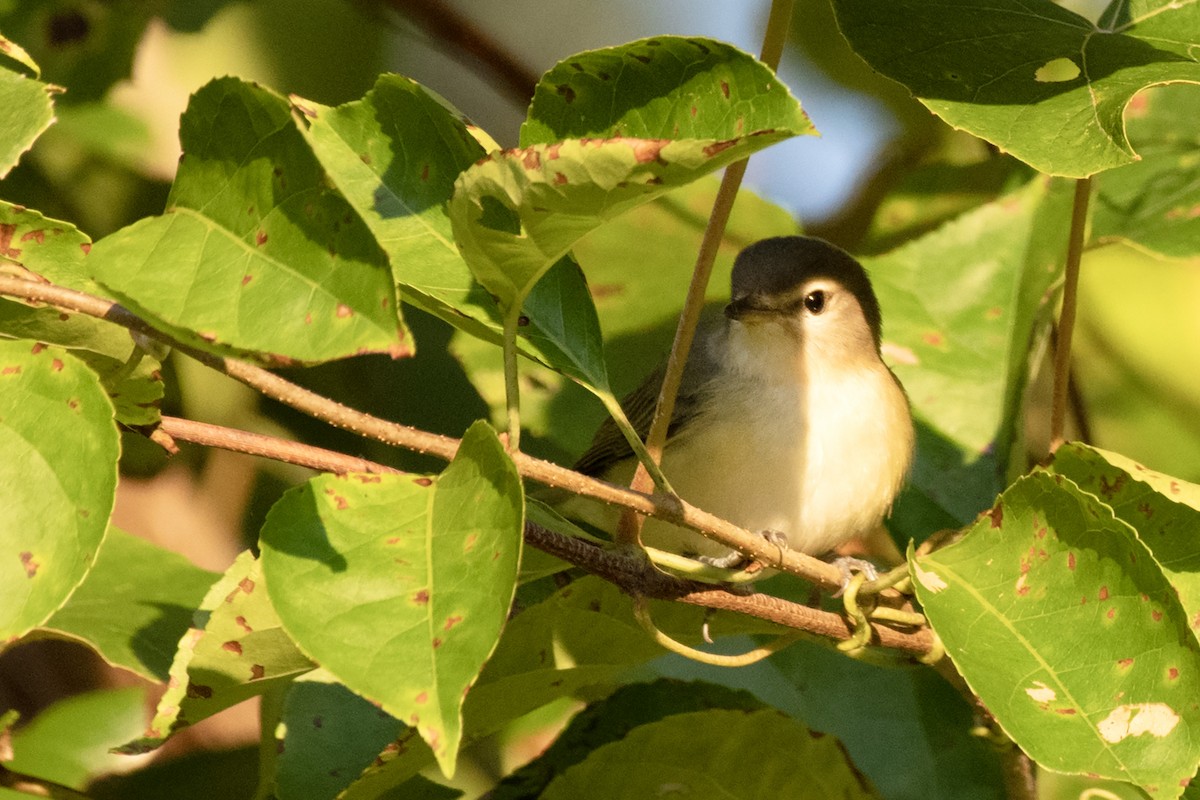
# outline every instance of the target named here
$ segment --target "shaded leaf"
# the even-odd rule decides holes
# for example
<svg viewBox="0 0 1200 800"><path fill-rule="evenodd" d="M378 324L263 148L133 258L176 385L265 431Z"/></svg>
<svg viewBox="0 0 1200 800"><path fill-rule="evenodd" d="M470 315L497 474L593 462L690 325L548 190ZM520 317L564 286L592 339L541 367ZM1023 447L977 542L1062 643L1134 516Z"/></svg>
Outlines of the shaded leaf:
<svg viewBox="0 0 1200 800"><path fill-rule="evenodd" d="M110 749L138 734L144 723L144 692L140 687L89 692L58 701L39 714L27 725L12 735L12 758L4 763L7 768L81 790L91 776L116 769L121 763L121 757L110 754Z"/></svg>
<svg viewBox="0 0 1200 800"><path fill-rule="evenodd" d="M989 504L1002 487L1010 461L1023 467L1018 419L1031 356L1046 337L1060 277L1071 198L1068 184L1039 178L1020 190L981 207L890 253L865 260L884 313L884 354L907 390L917 423L918 453L907 494L898 502L897 519L907 534L921 538L940 527L964 523ZM904 522L909 514L918 517L906 528ZM941 511L923 510L925 504Z"/></svg>
<svg viewBox="0 0 1200 800"><path fill-rule="evenodd" d="M97 800L162 800L165 787L169 787L171 800L252 800L257 783L260 755L257 746L233 749L199 750L169 759L160 759L133 773L109 776L88 785L88 796Z"/></svg>
<svg viewBox="0 0 1200 800"><path fill-rule="evenodd" d="M286 101L252 84L227 77L213 81L195 94L181 120L180 134L184 155L163 216L144 219L97 242L88 261L89 271L127 305L195 345L210 348L216 345L254 353L266 361L320 361L373 351L405 356L411 349L399 320L394 291L383 257L365 225L337 192L328 187L320 166L291 117Z"/></svg>
<svg viewBox="0 0 1200 800"><path fill-rule="evenodd" d="M1091 236L1100 241L1121 239L1166 256L1187 258L1200 252L1200 140L1193 122L1200 114L1200 88L1186 85L1160 87L1138 95L1131 101L1126 114L1126 130L1142 156L1141 161L1108 172L1099 178L1093 198Z"/></svg>
<svg viewBox="0 0 1200 800"><path fill-rule="evenodd" d="M1197 543L1197 533L1200 529L1200 486L1153 471L1118 454L1079 444L1069 444L1057 450L1049 471L1064 476L1111 508L1113 514L1136 531L1139 539L1150 550L1159 566L1176 591L1194 630L1200 630L1200 547Z"/></svg>
<svg viewBox="0 0 1200 800"><path fill-rule="evenodd" d="M445 773L452 774L462 732L461 702L497 643L516 584L523 518L523 498L518 475L491 428L479 422L468 430L456 457L442 475L434 478L382 475L321 476L287 493L269 514L262 532L263 564L269 593L286 628L303 650L353 690L421 732Z"/></svg>
<svg viewBox="0 0 1200 800"><path fill-rule="evenodd" d="M317 670L295 681L285 698L281 722L284 735L278 742L279 753L276 761L275 792L278 800L328 800L347 787L406 727L399 721L353 693L322 670Z"/></svg>
<svg viewBox="0 0 1200 800"><path fill-rule="evenodd" d="M906 86L920 101L953 126L983 138L1045 173L1081 178L1137 159L1126 135L1121 115L1134 94L1149 86L1169 82L1200 82L1200 65L1193 59L1200 44L1200 4L1167 0L1113 1L1096 24L1048 0L1006 0L936 5L917 0L881 4L870 0L833 0L838 23L854 50L878 71Z"/></svg>
<svg viewBox="0 0 1200 800"><path fill-rule="evenodd" d="M247 551L242 553L205 595L192 619L192 626L181 636L170 671L170 680L143 739L129 746L130 751L155 747L175 730L197 722L237 703L289 682L296 676L311 670L315 665L301 653L285 632L262 584L262 564Z"/></svg>
<svg viewBox="0 0 1200 800"><path fill-rule="evenodd" d="M150 680L165 682L179 641L187 630L193 613L218 575L191 564L183 557L112 527L102 543L93 568L65 605L51 616L43 626L44 630L88 643L110 664L127 669Z"/></svg>
<svg viewBox="0 0 1200 800"><path fill-rule="evenodd" d="M9 642L39 625L59 609L85 577L103 540L114 501L120 443L111 404L94 373L64 351L25 340L0 341L0 505L4 510L0 532L0 642Z"/></svg>
<svg viewBox="0 0 1200 800"><path fill-rule="evenodd" d="M1063 772L1084 773L1136 783L1154 797L1177 797L1200 763L1200 742L1191 733L1200 720L1200 650L1180 601L1144 545L1110 509L1060 475L1036 473L1017 481L960 541L912 562L918 597L961 674L1016 743L1042 766Z"/></svg>
<svg viewBox="0 0 1200 800"><path fill-rule="evenodd" d="M800 724L773 709L750 711L716 709L675 715L635 728L620 741L604 745L556 778L542 795L546 800L600 798L611 800L652 797L668 786L678 794L699 797L748 798L868 798L878 796L859 778L835 738L815 736Z"/></svg>

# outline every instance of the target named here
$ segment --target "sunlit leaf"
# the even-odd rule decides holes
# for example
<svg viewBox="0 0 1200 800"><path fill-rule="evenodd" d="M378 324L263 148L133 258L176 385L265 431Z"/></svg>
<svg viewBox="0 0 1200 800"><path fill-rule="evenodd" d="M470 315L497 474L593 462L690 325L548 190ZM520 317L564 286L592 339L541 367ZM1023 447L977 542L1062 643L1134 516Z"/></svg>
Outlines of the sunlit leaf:
<svg viewBox="0 0 1200 800"><path fill-rule="evenodd" d="M181 120L180 135L184 153L165 216L144 219L97 242L87 263L92 274L126 304L199 347L220 346L251 352L266 361L320 361L373 351L402 356L411 350L398 316L394 290L384 259L369 231L343 198L328 186L321 167L292 118L286 100L254 85L230 78L214 80L195 94Z"/></svg>
<svg viewBox="0 0 1200 800"><path fill-rule="evenodd" d="M0 642L8 642L44 622L65 602L90 570L105 533L114 501L120 440L113 419L113 408L94 373L64 351L25 340L0 341L0 506L4 509L0 529Z"/></svg>
<svg viewBox="0 0 1200 800"><path fill-rule="evenodd" d="M1150 85L1171 82L1200 82L1200 65L1194 59L1200 44L1200 4L1167 0L1113 0L1096 24L1049 0L1001 0L932 4L919 0L880 3L873 0L833 0L839 26L856 52L878 71L906 86L920 101L953 126L978 135L1047 174L1081 177L1134 161L1138 158L1126 135L1121 115L1133 96Z"/></svg>
<svg viewBox="0 0 1200 800"><path fill-rule="evenodd" d="M1177 797L1200 763L1200 741L1192 733L1200 722L1200 650L1184 608L1149 551L1111 509L1061 475L1037 473L1019 480L958 542L912 562L918 597L961 674L1009 735L1039 764L1061 772L1084 773L1134 782L1155 797Z"/></svg>
<svg viewBox="0 0 1200 800"><path fill-rule="evenodd" d="M262 565L248 552L243 552L209 590L191 620L191 627L181 634L170 670L170 680L144 738L129 748L135 750L156 746L174 730L200 721L230 706L284 684L315 666L296 646L284 631L262 583Z"/></svg>
<svg viewBox="0 0 1200 800"><path fill-rule="evenodd" d="M34 142L53 122L54 118L50 87L18 72L0 67L0 106L6 109L0 128L0 178L5 177ZM0 256L4 248L0 245Z"/></svg>
<svg viewBox="0 0 1200 800"><path fill-rule="evenodd" d="M270 513L262 533L263 561L268 590L284 625L302 649L354 691L421 732L445 773L452 774L462 733L462 700L496 645L517 582L524 500L518 475L492 430L481 422L469 429L453 463L438 477L378 475L321 476L286 494Z"/></svg>

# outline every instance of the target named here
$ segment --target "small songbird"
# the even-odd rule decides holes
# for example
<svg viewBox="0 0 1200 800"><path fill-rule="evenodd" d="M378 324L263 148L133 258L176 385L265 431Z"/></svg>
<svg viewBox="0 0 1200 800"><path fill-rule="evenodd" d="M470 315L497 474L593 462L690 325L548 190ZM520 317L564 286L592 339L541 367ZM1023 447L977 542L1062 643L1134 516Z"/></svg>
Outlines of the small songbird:
<svg viewBox="0 0 1200 800"><path fill-rule="evenodd" d="M681 498L744 528L780 539L781 533L790 549L821 556L853 537L878 533L913 460L914 431L906 394L881 357L881 311L865 270L855 259L837 247L814 237L788 236L762 240L742 250L732 270L731 299L722 316L706 320L699 329L690 352L662 460L663 472ZM630 447L611 420L606 420L575 469L619 484L631 481L635 463ZM727 547L664 521L648 519L642 532L645 544L727 566L739 560ZM639 435L647 434L665 364L622 402ZM619 512L593 505L581 518L611 532ZM568 513L583 512L583 504L571 503Z"/></svg>

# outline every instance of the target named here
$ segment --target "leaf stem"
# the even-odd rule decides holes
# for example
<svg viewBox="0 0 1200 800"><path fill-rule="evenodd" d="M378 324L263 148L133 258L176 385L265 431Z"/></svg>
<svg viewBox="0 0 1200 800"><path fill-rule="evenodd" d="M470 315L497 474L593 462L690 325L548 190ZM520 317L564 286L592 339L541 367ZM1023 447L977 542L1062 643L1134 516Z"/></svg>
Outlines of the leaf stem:
<svg viewBox="0 0 1200 800"><path fill-rule="evenodd" d="M506 448L509 454L519 452L521 423L520 416L520 398L519 375L517 359L517 330L521 317L523 298L515 301L504 317L502 350L505 385L507 417L507 437Z"/></svg>
<svg viewBox="0 0 1200 800"><path fill-rule="evenodd" d="M266 396L327 423L380 442L451 461L461 442L457 439L385 420L343 405L293 383L269 371L233 358L220 356L179 341L162 332L116 302L51 284L0 274L0 294L20 298L103 319L160 342L259 391ZM830 591L840 588L840 571L832 565L793 550L782 551L763 538L672 496L644 493L586 476L555 464L516 451L511 455L522 477L605 503L622 506L701 533L770 567L794 574Z"/></svg>
<svg viewBox="0 0 1200 800"><path fill-rule="evenodd" d="M660 463L688 355L692 345L715 261L731 211L748 164L748 158L728 165L723 175L699 250L683 308L681 312L646 442L646 449L654 462ZM761 51L761 60L775 72L778 66L787 36L795 0L773 0ZM618 527L618 540L635 545L640 537L641 520L625 513ZM634 490L647 491L650 487L650 475L640 462L631 484Z"/></svg>
<svg viewBox="0 0 1200 800"><path fill-rule="evenodd" d="M1091 186L1091 177L1076 180L1065 270L1062 304L1055 350L1054 375L1050 431L1050 451L1052 455L1064 442L1065 421L1069 398L1071 343L1076 318L1079 272L1083 248Z"/></svg>

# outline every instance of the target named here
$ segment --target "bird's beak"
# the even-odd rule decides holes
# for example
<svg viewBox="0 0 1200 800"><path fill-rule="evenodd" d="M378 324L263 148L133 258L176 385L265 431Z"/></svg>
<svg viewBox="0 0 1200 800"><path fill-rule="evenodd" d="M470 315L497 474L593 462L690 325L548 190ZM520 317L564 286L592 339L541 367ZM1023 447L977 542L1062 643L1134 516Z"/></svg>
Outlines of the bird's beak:
<svg viewBox="0 0 1200 800"><path fill-rule="evenodd" d="M751 294L733 300L725 307L724 312L726 317L733 320L744 320L750 317L758 317L777 314L778 310L763 303L763 299L757 295Z"/></svg>

